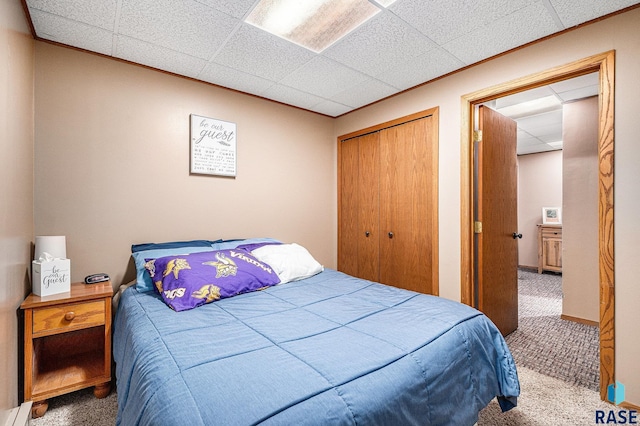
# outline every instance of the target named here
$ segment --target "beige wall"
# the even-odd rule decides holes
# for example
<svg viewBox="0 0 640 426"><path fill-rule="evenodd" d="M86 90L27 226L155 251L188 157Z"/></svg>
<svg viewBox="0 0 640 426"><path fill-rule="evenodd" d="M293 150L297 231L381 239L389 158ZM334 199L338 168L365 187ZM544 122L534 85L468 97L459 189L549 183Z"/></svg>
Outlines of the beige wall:
<svg viewBox="0 0 640 426"><path fill-rule="evenodd" d="M538 268L538 224L542 223L542 207L562 207L563 172L562 163L563 154L561 150L548 152L518 156L518 228L523 237L518 244L519 266Z"/></svg>
<svg viewBox="0 0 640 426"><path fill-rule="evenodd" d="M599 322L599 265L598 242L598 154L597 143L598 121L598 97L592 97L563 105L563 111L563 236L563 304L562 311L564 315Z"/></svg>
<svg viewBox="0 0 640 426"><path fill-rule="evenodd" d="M30 288L27 276L30 263L31 243L33 235L33 96L34 44L19 0L0 1L0 211L0 425L5 423L10 409L18 405L18 350L19 346L17 309Z"/></svg>
<svg viewBox="0 0 640 426"><path fill-rule="evenodd" d="M36 234L67 234L74 280L89 272L106 271L118 282L126 276L130 243L179 238L208 238L268 235L305 244L327 266L335 266L336 242L336 136L439 105L440 109L440 167L439 214L440 295L459 301L460 297L460 108L462 95L615 48L616 52L615 180L616 326L616 378L626 385L628 401L640 405L640 343L635 325L640 322L638 272L635 249L640 238L640 223L636 220L640 205L636 187L640 177L640 147L636 142L640 122L636 119L639 101L640 46L637 35L640 8L528 47L333 120L165 74L44 43L36 43L36 95L35 210ZM190 112L238 123L239 163L237 180L188 176L188 116Z"/></svg>
<svg viewBox="0 0 640 426"><path fill-rule="evenodd" d="M435 106L440 106L440 143L439 152L440 166L439 215L440 295L456 300L460 300L460 172L461 96L476 91L610 50L616 49L615 134L615 212L616 356L616 379L626 385L627 401L640 405L640 341L637 337L637 325L640 321L640 287L637 282L640 271L636 248L640 239L640 222L637 218L640 207L637 185L640 180L640 146L637 142L640 126L637 114L640 103L640 87L637 83L637 77L640 73L640 49L637 26L640 21L640 8L630 11L511 53L341 117L336 122L335 137Z"/></svg>
<svg viewBox="0 0 640 426"><path fill-rule="evenodd" d="M154 241L258 237L271 237L304 245L326 266L336 267L336 148L332 137L333 119L205 84L95 55L36 41L35 112L35 227L36 235L58 234L67 236L67 255L71 260L72 280L80 281L89 273L105 272L111 275L115 285L134 276L130 256L130 244ZM191 113L237 123L237 178L189 176L189 117Z"/></svg>

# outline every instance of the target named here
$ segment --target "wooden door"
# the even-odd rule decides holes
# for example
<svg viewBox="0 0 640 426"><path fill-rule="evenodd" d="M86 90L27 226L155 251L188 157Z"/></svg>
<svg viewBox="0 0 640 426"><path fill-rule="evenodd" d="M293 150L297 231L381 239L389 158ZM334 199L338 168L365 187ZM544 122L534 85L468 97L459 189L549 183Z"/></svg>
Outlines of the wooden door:
<svg viewBox="0 0 640 426"><path fill-rule="evenodd" d="M380 137L380 282L415 291L431 294L437 294L437 275L438 271L437 258L437 180L433 174L437 174L437 130L433 116L429 116L381 130Z"/></svg>
<svg viewBox="0 0 640 426"><path fill-rule="evenodd" d="M379 281L379 137L379 132L369 134L341 141L340 164L340 213L339 224L340 228L338 269L348 274L373 281Z"/></svg>
<svg viewBox="0 0 640 426"><path fill-rule="evenodd" d="M517 232L517 159L516 155L517 125L512 119L505 117L485 106L479 106L479 128L481 132L481 141L476 143L477 183L476 221L481 222L482 231L476 230L476 281L477 307L494 322L504 336L518 329L518 300L517 281L518 245Z"/></svg>

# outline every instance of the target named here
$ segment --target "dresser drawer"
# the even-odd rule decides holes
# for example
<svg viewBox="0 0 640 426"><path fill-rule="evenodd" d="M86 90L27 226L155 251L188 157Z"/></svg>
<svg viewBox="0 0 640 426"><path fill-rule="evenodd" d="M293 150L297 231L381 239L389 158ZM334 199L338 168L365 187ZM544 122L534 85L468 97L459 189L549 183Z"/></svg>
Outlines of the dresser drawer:
<svg viewBox="0 0 640 426"><path fill-rule="evenodd" d="M33 309L33 317L32 330L33 334L75 328L84 328L105 324L105 304L104 300L97 301L85 302L60 306L37 309Z"/></svg>
<svg viewBox="0 0 640 426"><path fill-rule="evenodd" d="M562 238L562 230L561 228L557 229L549 228L543 228L542 231L542 237L544 238L548 237L555 238Z"/></svg>

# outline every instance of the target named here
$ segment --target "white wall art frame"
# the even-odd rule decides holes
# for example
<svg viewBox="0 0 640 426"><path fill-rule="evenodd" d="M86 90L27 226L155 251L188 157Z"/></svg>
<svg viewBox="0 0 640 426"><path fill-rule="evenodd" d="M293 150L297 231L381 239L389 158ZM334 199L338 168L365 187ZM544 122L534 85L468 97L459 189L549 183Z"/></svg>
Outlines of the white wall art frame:
<svg viewBox="0 0 640 426"><path fill-rule="evenodd" d="M190 174L235 177L237 172L237 134L236 123L190 114Z"/></svg>

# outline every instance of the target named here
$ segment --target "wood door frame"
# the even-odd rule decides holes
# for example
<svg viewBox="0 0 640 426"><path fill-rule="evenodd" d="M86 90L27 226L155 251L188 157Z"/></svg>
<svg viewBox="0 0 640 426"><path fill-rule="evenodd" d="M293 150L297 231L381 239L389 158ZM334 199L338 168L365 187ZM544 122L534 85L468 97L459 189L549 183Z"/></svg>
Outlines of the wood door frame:
<svg viewBox="0 0 640 426"><path fill-rule="evenodd" d="M606 401L608 384L615 383L614 294L614 113L615 51L611 50L597 55L468 94L461 98L462 125L461 130L461 301L473 307L474 301L473 283L474 247L474 235L473 216L474 200L473 153L474 109L476 105L505 96L594 72L599 72L598 152L599 172L599 207L598 216L600 313L599 318L600 340L600 398Z"/></svg>
<svg viewBox="0 0 640 426"><path fill-rule="evenodd" d="M413 121L432 116L434 120L433 133L434 140L433 151L433 164L431 165L433 170L431 187L433 192L433 203L435 207L434 214L434 238L436 242L433 249L432 256L432 263L433 267L432 272L432 294L438 297L439 293L439 221L438 217L439 213L439 173L438 169L439 163L439 107L434 107L416 113L405 116L342 135L337 137L337 151L338 163L337 178L338 188L337 192L338 198L338 227L340 226L341 216L341 197L342 191L340 183L341 181L341 141L383 130L387 128L404 124L408 122ZM338 236L338 259L340 259L341 253L340 241Z"/></svg>

